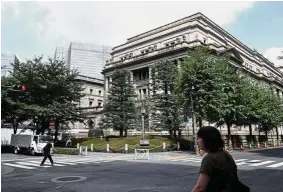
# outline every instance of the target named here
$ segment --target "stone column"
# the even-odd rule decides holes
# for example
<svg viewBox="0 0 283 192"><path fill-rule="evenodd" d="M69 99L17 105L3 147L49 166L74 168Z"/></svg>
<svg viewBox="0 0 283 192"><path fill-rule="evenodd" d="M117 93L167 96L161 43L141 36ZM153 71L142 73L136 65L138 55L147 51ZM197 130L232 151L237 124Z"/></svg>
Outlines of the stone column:
<svg viewBox="0 0 283 192"><path fill-rule="evenodd" d="M149 80L148 91L148 95L149 99L151 98L153 94L152 87L152 69L150 65L149 67ZM149 119L148 117L149 123L149 131L151 131L152 124L151 122L151 118L152 114L151 116L151 110L149 106Z"/></svg>
<svg viewBox="0 0 283 192"><path fill-rule="evenodd" d="M105 104L106 103L106 99L108 94L108 86L109 88L108 76L105 75L104 78L104 99L103 103Z"/></svg>
<svg viewBox="0 0 283 192"><path fill-rule="evenodd" d="M133 85L135 91L138 96L138 90L137 90L134 78L134 73L135 72L131 71L131 81Z"/></svg>

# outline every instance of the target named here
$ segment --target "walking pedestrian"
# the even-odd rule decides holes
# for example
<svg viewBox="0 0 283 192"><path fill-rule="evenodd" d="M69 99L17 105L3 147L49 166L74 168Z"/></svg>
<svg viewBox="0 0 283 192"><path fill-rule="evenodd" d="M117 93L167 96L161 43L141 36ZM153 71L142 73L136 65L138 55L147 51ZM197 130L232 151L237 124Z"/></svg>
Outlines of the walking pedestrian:
<svg viewBox="0 0 283 192"><path fill-rule="evenodd" d="M239 181L237 173L237 166L231 155L223 149L224 145L220 132L214 127L208 126L200 128L197 134L198 138L198 142L201 150L202 150L208 153L203 159L201 164L200 171L197 183L192 190L192 192L248 192L251 190Z"/></svg>
<svg viewBox="0 0 283 192"><path fill-rule="evenodd" d="M52 145L49 141L43 149L44 155L44 157L40 165L41 166L43 166L46 159L48 158L50 161L52 166L53 166L53 162L54 163L52 158L50 154L50 151L52 147Z"/></svg>

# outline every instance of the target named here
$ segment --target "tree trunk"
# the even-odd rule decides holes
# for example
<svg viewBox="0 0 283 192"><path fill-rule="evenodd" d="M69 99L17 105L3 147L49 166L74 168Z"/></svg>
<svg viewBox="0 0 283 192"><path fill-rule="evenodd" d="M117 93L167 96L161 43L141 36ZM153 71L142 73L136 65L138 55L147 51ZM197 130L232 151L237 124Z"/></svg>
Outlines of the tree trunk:
<svg viewBox="0 0 283 192"><path fill-rule="evenodd" d="M124 136L123 135L123 129L120 129L119 132L120 137Z"/></svg>
<svg viewBox="0 0 283 192"><path fill-rule="evenodd" d="M231 127L231 126L228 122L226 125L227 125L228 136L227 141L228 139L227 143L230 148L231 134L231 129L230 131Z"/></svg>
<svg viewBox="0 0 283 192"><path fill-rule="evenodd" d="M177 132L174 128L174 138L177 138L177 133L175 132Z"/></svg>
<svg viewBox="0 0 283 192"><path fill-rule="evenodd" d="M276 131L277 143L279 140L279 132L278 127L276 127Z"/></svg>
<svg viewBox="0 0 283 192"><path fill-rule="evenodd" d="M173 130L170 129L169 132L170 137L173 137Z"/></svg>
<svg viewBox="0 0 283 192"><path fill-rule="evenodd" d="M252 125L250 123L249 126L250 137L252 137Z"/></svg>
<svg viewBox="0 0 283 192"><path fill-rule="evenodd" d="M15 135L17 132L18 127L18 123L16 119L13 119L13 124L12 122L13 127L13 131Z"/></svg>
<svg viewBox="0 0 283 192"><path fill-rule="evenodd" d="M202 126L202 117L200 117L198 118L199 130Z"/></svg>
<svg viewBox="0 0 283 192"><path fill-rule="evenodd" d="M129 136L127 134L128 129L125 129L125 137Z"/></svg>

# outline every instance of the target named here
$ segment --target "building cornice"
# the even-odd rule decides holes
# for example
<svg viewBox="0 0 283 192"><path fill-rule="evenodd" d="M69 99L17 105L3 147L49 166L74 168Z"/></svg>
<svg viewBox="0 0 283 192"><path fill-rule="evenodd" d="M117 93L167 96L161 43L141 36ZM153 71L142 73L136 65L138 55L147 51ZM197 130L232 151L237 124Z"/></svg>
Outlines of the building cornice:
<svg viewBox="0 0 283 192"><path fill-rule="evenodd" d="M151 41L155 39L161 38L164 36L166 36L176 32L177 31L181 31L189 29L187 28L192 28L192 29L196 27L202 29L204 32L209 33L214 36L216 35L215 32L219 33L220 38L218 39L223 39L225 42L225 37L227 38L238 46L245 52L246 50L246 54L250 54L249 57L252 57L259 66L262 66L260 59L264 62L266 67L267 67L274 72L282 75L282 74L274 65L274 64L267 59L262 55L256 51L251 49L229 33L222 28L207 17L201 13L196 13L196 14L183 18L171 23L162 26L146 32L133 37L129 38L127 43L117 46L112 49L113 50L112 55L118 52L132 48L141 44L144 44ZM179 29L177 29L168 33L155 37L142 41L136 43L135 44L134 42L150 36L175 27L186 23L196 21L197 19L198 23ZM119 48L121 47L131 43L134 43L124 48ZM202 22L199 21L204 21Z"/></svg>

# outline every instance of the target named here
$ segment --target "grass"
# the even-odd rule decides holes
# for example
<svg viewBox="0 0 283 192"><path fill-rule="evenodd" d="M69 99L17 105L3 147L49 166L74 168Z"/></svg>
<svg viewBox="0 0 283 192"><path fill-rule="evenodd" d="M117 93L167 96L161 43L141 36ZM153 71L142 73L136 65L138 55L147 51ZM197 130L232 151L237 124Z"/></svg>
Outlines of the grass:
<svg viewBox="0 0 283 192"><path fill-rule="evenodd" d="M80 146L87 146L89 151L91 148L91 144L93 144L94 151L106 151L106 147L108 143L110 147L110 151L115 152L123 152L125 147L125 144L129 144L128 145L129 152L133 152L135 148L145 148L150 149L153 151L162 151L163 147L163 142L167 143L166 144L166 149L170 146L176 146L177 142L173 139L163 136L165 137L159 136L146 136L145 139L149 141L150 145L145 147L141 147L140 144L140 140L142 140L142 136L138 136L134 137L126 137L112 138L108 138L108 142L106 138L101 139L99 138L88 138L84 139L79 142ZM75 148L76 146L77 142L73 142L74 146Z"/></svg>

